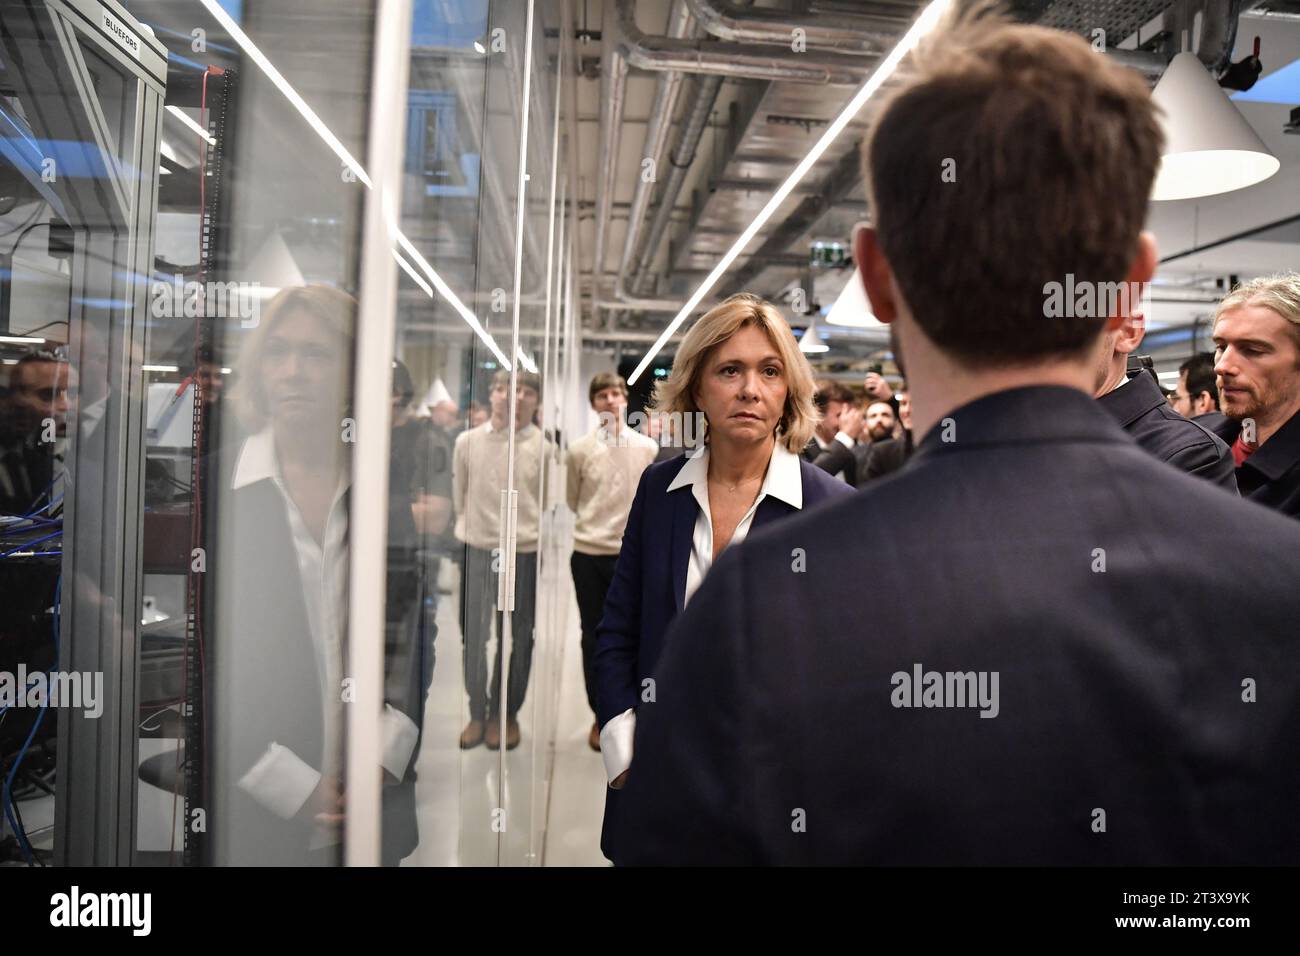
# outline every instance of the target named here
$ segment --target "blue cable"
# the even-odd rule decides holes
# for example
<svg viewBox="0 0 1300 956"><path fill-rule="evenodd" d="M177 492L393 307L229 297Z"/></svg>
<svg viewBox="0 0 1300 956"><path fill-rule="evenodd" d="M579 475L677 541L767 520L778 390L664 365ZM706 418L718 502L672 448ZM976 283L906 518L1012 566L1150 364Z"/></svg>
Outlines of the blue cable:
<svg viewBox="0 0 1300 956"><path fill-rule="evenodd" d="M15 524L7 525L0 529L0 535L8 535L21 533L41 527L63 527L63 519L30 518L25 521L31 522L20 526Z"/></svg>
<svg viewBox="0 0 1300 956"><path fill-rule="evenodd" d="M0 553L0 557L6 557L26 549L34 545L39 543L61 535L63 532L59 530L38 538L5 552Z"/></svg>
<svg viewBox="0 0 1300 956"><path fill-rule="evenodd" d="M25 859L29 866L35 865L34 855L24 829L19 825L13 812L12 784L23 759L43 721L49 705L49 695L47 691L42 703L41 710L16 758L3 787L3 799L5 815L18 840ZM56 579L56 587L53 606L53 634L55 649L54 667L47 673L47 677L52 675L58 664L60 649L59 630L60 626L61 574ZM6 707L0 711L0 715L10 708Z"/></svg>

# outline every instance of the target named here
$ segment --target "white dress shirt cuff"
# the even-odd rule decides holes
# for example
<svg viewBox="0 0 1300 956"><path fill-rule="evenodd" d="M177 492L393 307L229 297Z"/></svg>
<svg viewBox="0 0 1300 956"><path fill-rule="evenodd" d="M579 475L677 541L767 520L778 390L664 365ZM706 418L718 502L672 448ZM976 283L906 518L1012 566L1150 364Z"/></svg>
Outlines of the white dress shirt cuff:
<svg viewBox="0 0 1300 956"><path fill-rule="evenodd" d="M402 779L417 742L419 730L409 717L389 704L385 704L385 708L381 718L382 724L383 749L381 763L385 770L397 781Z"/></svg>
<svg viewBox="0 0 1300 956"><path fill-rule="evenodd" d="M238 782L238 786L282 819L290 819L300 811L320 782L321 774L288 748L272 741L266 751Z"/></svg>
<svg viewBox="0 0 1300 956"><path fill-rule="evenodd" d="M855 440L843 431L839 431L834 438L847 448L851 450L855 447Z"/></svg>
<svg viewBox="0 0 1300 956"><path fill-rule="evenodd" d="M600 733L601 753L607 776L607 780L610 784L621 774L629 768L632 761L633 744L636 722L635 710L629 708L606 723Z"/></svg>

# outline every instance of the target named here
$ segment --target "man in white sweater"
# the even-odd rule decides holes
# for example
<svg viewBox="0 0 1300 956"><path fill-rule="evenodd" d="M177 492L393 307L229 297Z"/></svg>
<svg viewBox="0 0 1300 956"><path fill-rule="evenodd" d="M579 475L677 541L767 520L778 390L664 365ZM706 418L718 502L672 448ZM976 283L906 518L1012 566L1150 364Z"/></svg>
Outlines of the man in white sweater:
<svg viewBox="0 0 1300 956"><path fill-rule="evenodd" d="M464 647L464 680L469 699L469 720L459 740L462 750L484 744L496 750L505 736L507 749L515 749L521 738L516 716L527 692L534 636L541 457L544 436L533 420L540 402L540 378L535 374L519 371L515 400L516 413L515 487L518 491L515 592L504 734L499 724L499 690L504 642L498 639L493 676L489 682L487 647L494 617L501 636L502 614L494 612L500 559L492 554L499 546L501 492L507 481L510 397L508 371L496 373L490 391L491 418L457 437L453 453L455 536L465 547L461 592L461 624Z"/></svg>
<svg viewBox="0 0 1300 956"><path fill-rule="evenodd" d="M589 385L589 400L601 423L590 433L575 441L569 449L566 490L568 507L575 515L574 548L571 565L581 622L583 667L588 700L594 714L596 710L594 660L596 633L619 554L623 533L642 472L654 461L660 450L657 442L626 425L627 386L623 378L614 373L596 374ZM599 751L599 725L594 721L589 734L589 746Z"/></svg>

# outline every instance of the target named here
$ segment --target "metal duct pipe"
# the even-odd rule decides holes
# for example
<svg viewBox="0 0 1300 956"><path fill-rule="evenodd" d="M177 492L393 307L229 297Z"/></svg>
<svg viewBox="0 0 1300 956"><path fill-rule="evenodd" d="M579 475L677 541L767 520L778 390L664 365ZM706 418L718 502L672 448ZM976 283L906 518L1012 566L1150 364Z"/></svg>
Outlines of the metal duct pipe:
<svg viewBox="0 0 1300 956"><path fill-rule="evenodd" d="M846 196L861 183L860 144L854 144L844 153L827 174L817 193L807 197L774 229L742 267L733 271L726 287L728 294L747 290L769 265L773 257L778 257L798 238L817 224L836 202Z"/></svg>
<svg viewBox="0 0 1300 956"><path fill-rule="evenodd" d="M636 27L631 0L617 0L618 29L621 34L620 50L630 66L651 71L671 70L728 77L842 86L860 86L876 63L859 55L828 53L797 53L789 49L757 48L748 45L645 35Z"/></svg>
<svg viewBox="0 0 1300 956"><path fill-rule="evenodd" d="M572 250L568 253L574 261L582 262L581 230L577 228L579 192L578 165L576 158L580 150L578 111L577 80L579 65L575 39L574 13L571 0L561 0L561 27L562 41L566 48L566 70L563 79L565 87L565 122L568 130L566 148L567 161L566 166L569 183L567 204L564 211L572 216L571 244ZM581 316L581 300L579 296L577 310Z"/></svg>
<svg viewBox="0 0 1300 956"><path fill-rule="evenodd" d="M656 171L663 166L668 143L668 133L682 88L683 74L676 72L667 72L660 75L643 146L643 156L652 159L652 169ZM653 178L639 177L631 206L619 271L620 276L625 274L633 257L657 179L657 173ZM675 0L669 20L667 36L676 39L687 37L692 31L692 18L684 0Z"/></svg>
<svg viewBox="0 0 1300 956"><path fill-rule="evenodd" d="M1168 64L1168 58L1162 54L1138 50L1121 49L1108 47L1106 53L1114 60L1143 74L1153 86L1163 74Z"/></svg>
<svg viewBox="0 0 1300 956"><path fill-rule="evenodd" d="M659 202L637 256L631 287L633 294L645 294L648 275L648 270L670 221L674 206L694 162L697 149L721 88L722 80L721 76L701 76L696 79L696 90L670 161L670 169L659 198Z"/></svg>
<svg viewBox="0 0 1300 956"><path fill-rule="evenodd" d="M702 27L712 35L731 41L769 43L791 49L796 29L802 30L807 49L830 50L856 54L878 55L893 44L907 20L901 21L840 14L832 17L766 10L755 12L743 10L727 0L687 0L691 13Z"/></svg>
<svg viewBox="0 0 1300 956"><path fill-rule="evenodd" d="M613 38L613 31L605 30L602 62L601 142L599 160L599 175L597 187L593 260L593 275L598 278L603 275L607 232L612 203L621 132L627 64Z"/></svg>

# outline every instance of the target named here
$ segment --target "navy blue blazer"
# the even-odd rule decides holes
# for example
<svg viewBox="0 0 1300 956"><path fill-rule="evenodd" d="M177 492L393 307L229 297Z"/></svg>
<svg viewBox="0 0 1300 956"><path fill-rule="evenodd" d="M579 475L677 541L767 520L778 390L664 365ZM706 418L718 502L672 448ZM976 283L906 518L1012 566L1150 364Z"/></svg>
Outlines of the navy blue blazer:
<svg viewBox="0 0 1300 956"><path fill-rule="evenodd" d="M661 651L668 626L683 607L688 565L699 507L689 486L666 491L688 459L684 455L653 465L643 472L629 515L614 576L607 593L603 616L598 628L595 660L599 725L639 704L642 679L651 675ZM770 495L759 504L752 521L750 533L782 518L809 511L828 499L852 493L854 489L801 458L803 506L801 511Z"/></svg>
<svg viewBox="0 0 1300 956"><path fill-rule="evenodd" d="M1000 391L955 410L926 436L905 468L852 496L753 535L721 557L672 628L655 671L657 699L638 709L633 770L619 796L620 863L970 865L1295 864L1300 857L1300 705L1300 590L1297 586L1298 523L1154 460L1084 392L1049 386ZM810 568L833 562L842 574L791 574L790 547L806 547Z"/></svg>

